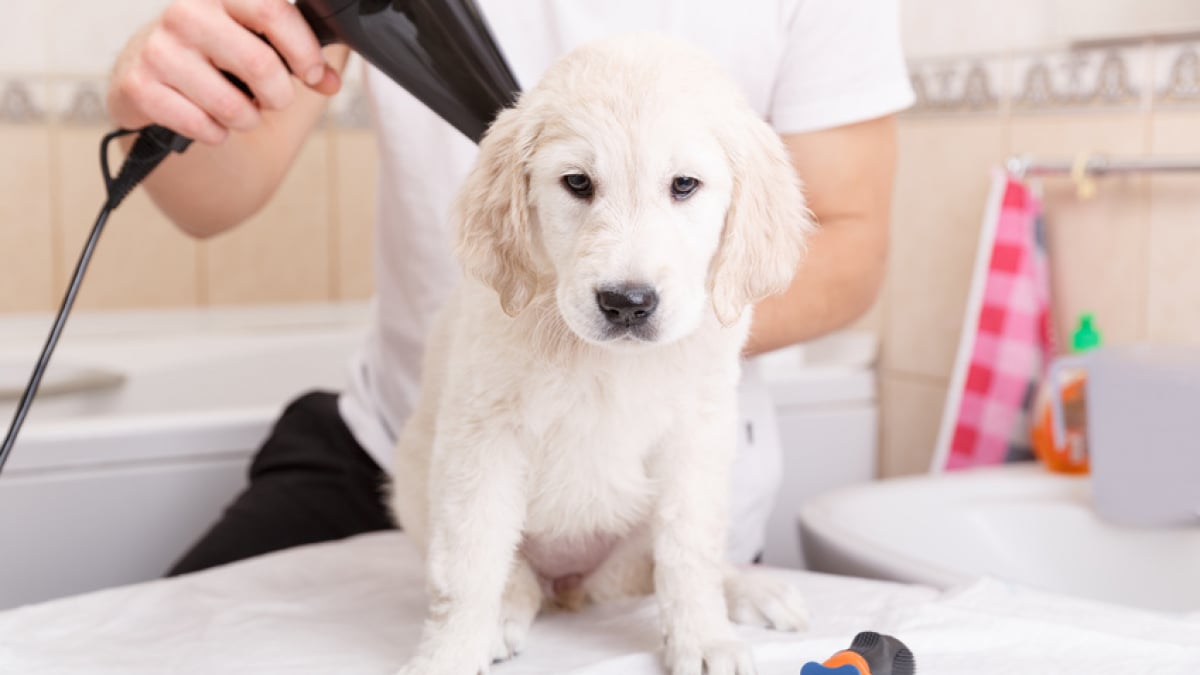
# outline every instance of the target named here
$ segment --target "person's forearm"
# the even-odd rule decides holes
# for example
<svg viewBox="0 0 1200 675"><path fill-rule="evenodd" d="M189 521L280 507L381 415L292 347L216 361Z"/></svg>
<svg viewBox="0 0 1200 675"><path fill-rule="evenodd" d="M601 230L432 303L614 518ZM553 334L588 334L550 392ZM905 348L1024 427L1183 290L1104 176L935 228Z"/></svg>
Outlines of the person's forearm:
<svg viewBox="0 0 1200 675"><path fill-rule="evenodd" d="M877 295L883 279L888 246L891 202L896 160L896 130L893 118L884 117L826 130L784 137L797 173L805 182L809 205L820 228L809 240L808 252L788 290L764 300L757 305L745 354L753 355L792 345L846 326L869 309Z"/></svg>
<svg viewBox="0 0 1200 675"><path fill-rule="evenodd" d="M878 233L887 230L874 223L863 222L861 217L849 216L828 221L809 240L808 253L790 287L783 293L765 299L755 307L750 337L744 352L749 356L781 348L807 340L846 326L867 311L875 300L882 282L887 251L887 239Z"/></svg>

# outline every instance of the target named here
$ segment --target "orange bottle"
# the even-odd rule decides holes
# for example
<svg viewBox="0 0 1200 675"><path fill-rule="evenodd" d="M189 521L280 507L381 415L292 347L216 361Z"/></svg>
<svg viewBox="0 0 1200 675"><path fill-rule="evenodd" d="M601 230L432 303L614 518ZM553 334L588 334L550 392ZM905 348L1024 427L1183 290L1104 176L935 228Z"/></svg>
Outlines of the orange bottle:
<svg viewBox="0 0 1200 675"><path fill-rule="evenodd" d="M1069 474L1086 474L1090 470L1087 456L1086 419L1086 374L1081 370L1067 370L1060 381L1048 381L1041 388L1035 406L1035 417L1031 437L1034 454L1051 471ZM1083 314L1072 338L1072 352L1080 353L1100 346L1102 339L1094 324L1093 314ZM1049 387L1059 387L1063 408L1065 442L1057 445L1054 440L1052 413L1049 398Z"/></svg>

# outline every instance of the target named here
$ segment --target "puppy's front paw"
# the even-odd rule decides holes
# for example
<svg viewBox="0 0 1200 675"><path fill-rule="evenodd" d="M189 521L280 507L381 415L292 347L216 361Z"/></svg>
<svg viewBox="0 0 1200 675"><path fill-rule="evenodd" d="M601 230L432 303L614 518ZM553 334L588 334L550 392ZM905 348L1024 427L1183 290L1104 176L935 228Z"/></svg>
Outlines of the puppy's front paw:
<svg viewBox="0 0 1200 675"><path fill-rule="evenodd" d="M726 638L699 642L679 641L668 641L666 648L666 665L673 675L755 675L756 671L750 650L742 641L732 638Z"/></svg>
<svg viewBox="0 0 1200 675"><path fill-rule="evenodd" d="M488 643L469 639L458 640L456 646L454 641L446 641L435 638L422 643L417 654L399 671L397 675L484 675L489 672L490 660L482 649Z"/></svg>
<svg viewBox="0 0 1200 675"><path fill-rule="evenodd" d="M507 612L501 616L497 632L493 635L491 654L493 662L500 662L515 657L523 648L536 612L536 610L532 612Z"/></svg>
<svg viewBox="0 0 1200 675"><path fill-rule="evenodd" d="M415 659L402 667L395 675L419 675L422 671L424 664L421 663Z"/></svg>
<svg viewBox="0 0 1200 675"><path fill-rule="evenodd" d="M460 658L455 659L433 658L418 656L412 660L398 671L397 675L483 675L487 673L489 664L483 663L473 664Z"/></svg>
<svg viewBox="0 0 1200 675"><path fill-rule="evenodd" d="M764 573L732 571L726 575L724 586L729 618L736 623L785 631L797 631L806 629L810 623L810 616L806 605L796 588Z"/></svg>

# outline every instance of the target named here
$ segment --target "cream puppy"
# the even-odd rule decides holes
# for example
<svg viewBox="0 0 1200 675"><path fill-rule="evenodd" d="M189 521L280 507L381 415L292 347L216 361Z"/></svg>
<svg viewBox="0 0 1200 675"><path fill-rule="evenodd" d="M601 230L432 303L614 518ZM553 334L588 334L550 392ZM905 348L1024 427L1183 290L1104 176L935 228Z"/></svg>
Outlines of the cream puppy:
<svg viewBox="0 0 1200 675"><path fill-rule="evenodd" d="M466 277L440 315L428 342L421 397L398 446L390 499L397 520L426 555L430 613L421 645L403 675L475 675L517 652L544 601L572 607L582 602L655 592L661 610L666 662L674 674L747 675L755 667L729 620L797 630L807 622L803 604L785 584L735 571L723 562L730 463L735 450L740 359L754 302L788 287L811 225L798 182L779 136L750 109L736 86L704 53L663 37L631 36L590 44L567 55L491 127L455 207L456 249Z"/></svg>

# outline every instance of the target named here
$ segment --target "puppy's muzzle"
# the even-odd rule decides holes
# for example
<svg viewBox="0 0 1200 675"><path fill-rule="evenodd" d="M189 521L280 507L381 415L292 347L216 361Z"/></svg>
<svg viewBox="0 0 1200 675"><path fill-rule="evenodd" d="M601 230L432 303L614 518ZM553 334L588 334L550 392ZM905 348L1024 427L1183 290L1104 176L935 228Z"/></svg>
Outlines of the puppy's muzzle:
<svg viewBox="0 0 1200 675"><path fill-rule="evenodd" d="M653 314L658 304L658 295L654 288L646 285L623 284L597 290L596 299L601 312L611 325L624 328L633 328L645 324Z"/></svg>

